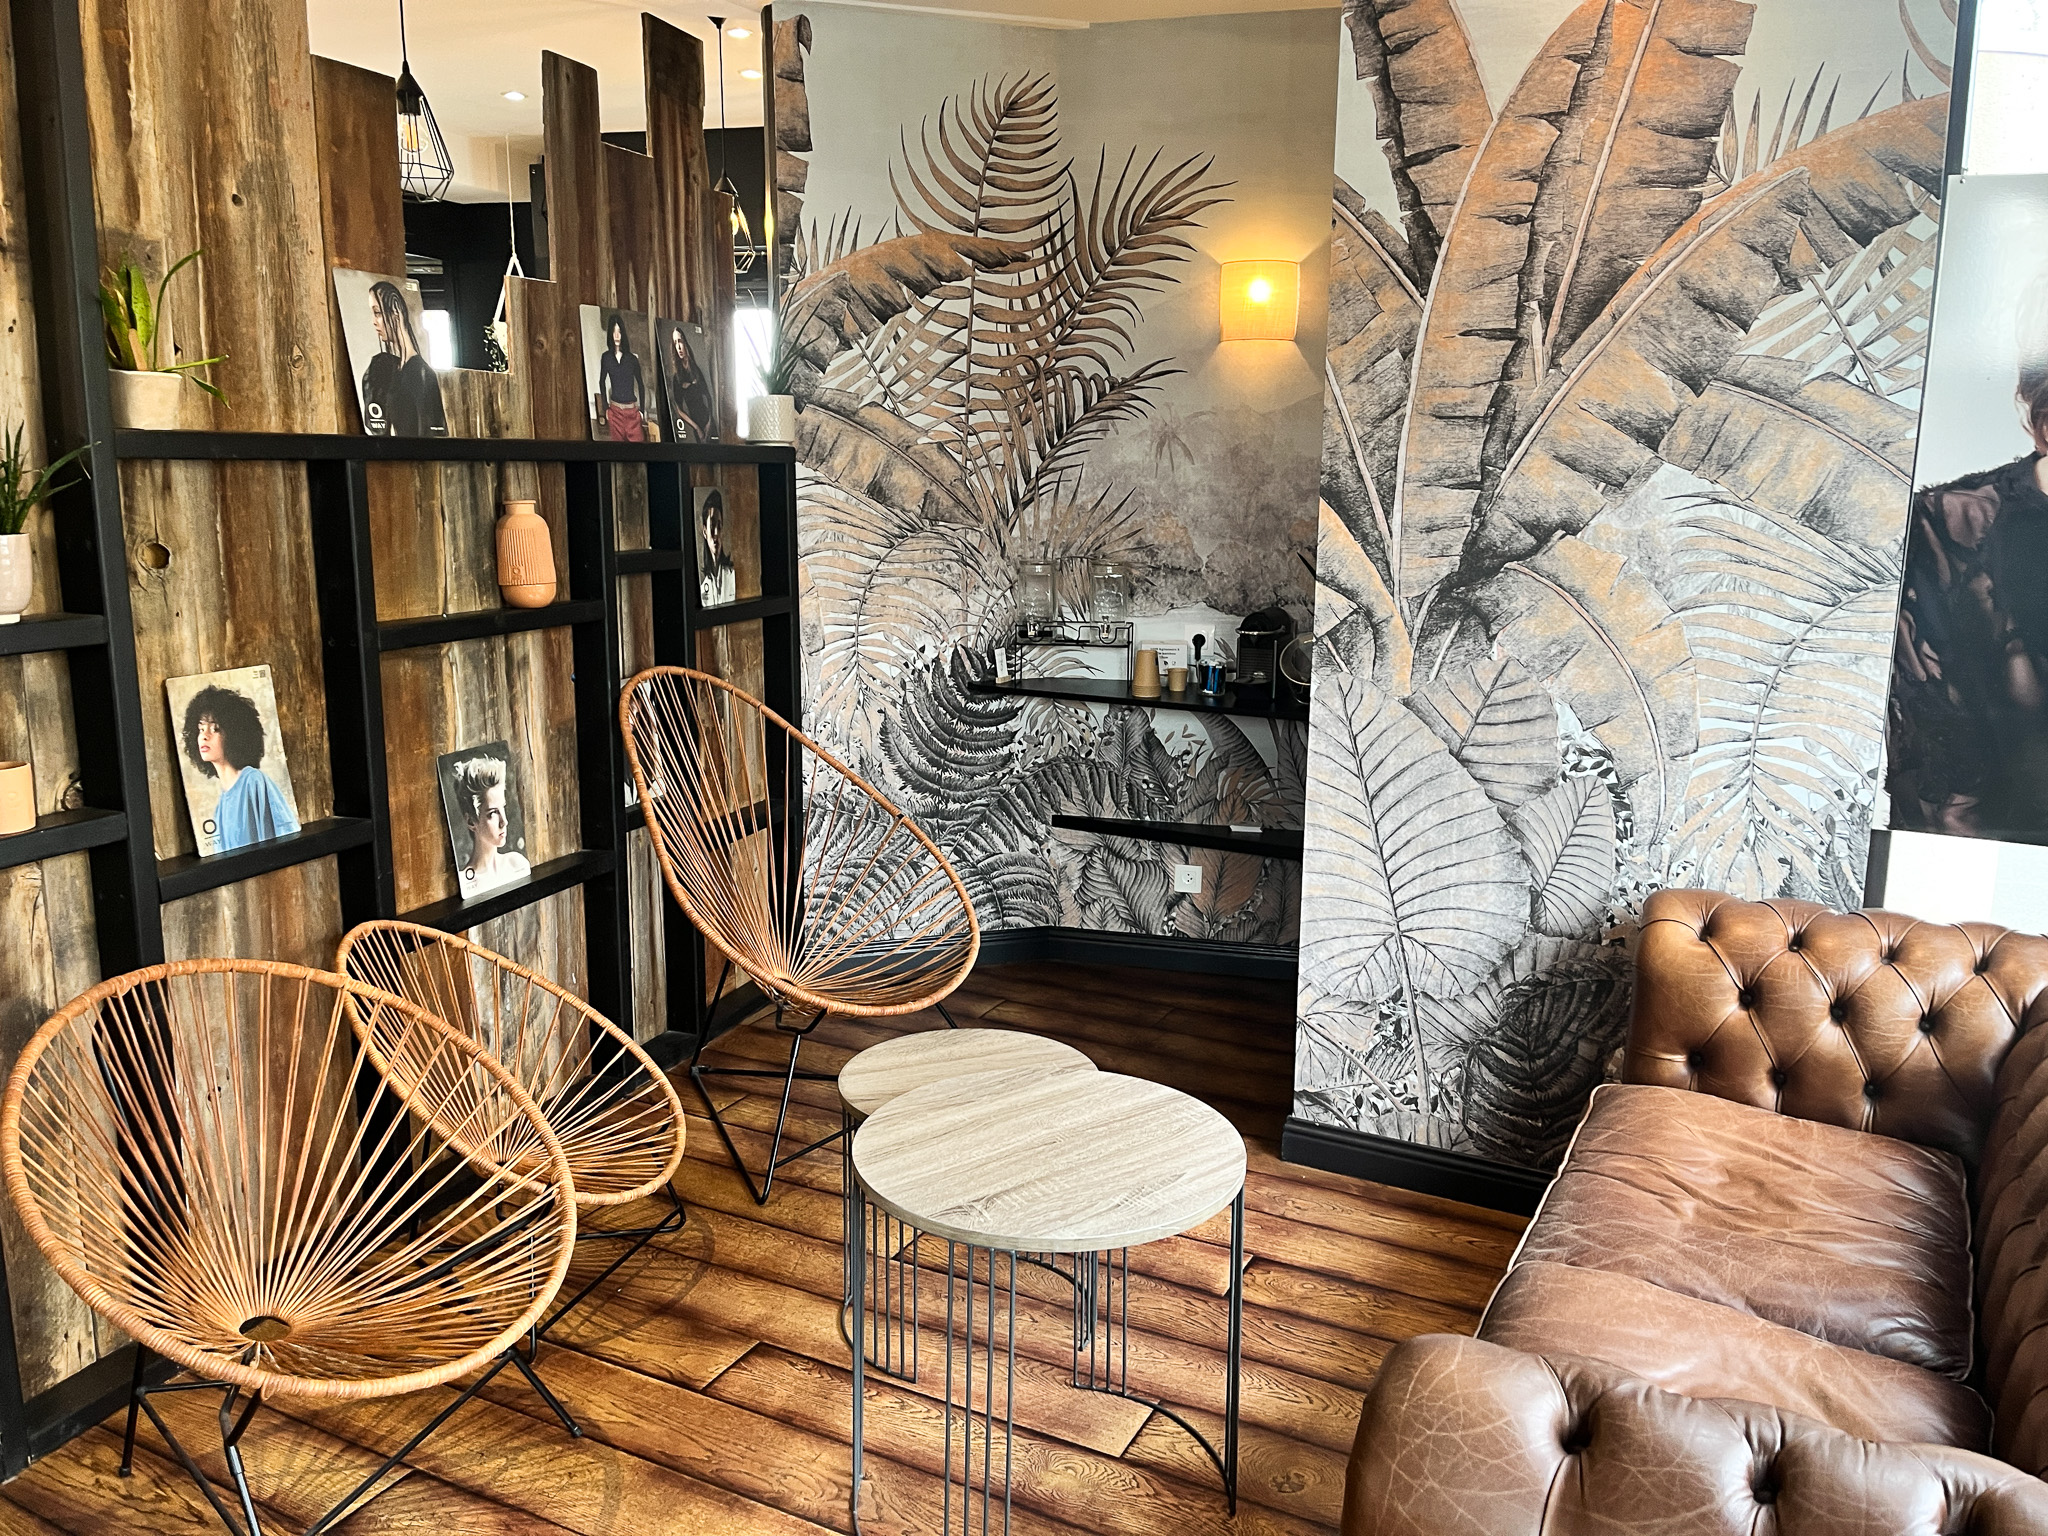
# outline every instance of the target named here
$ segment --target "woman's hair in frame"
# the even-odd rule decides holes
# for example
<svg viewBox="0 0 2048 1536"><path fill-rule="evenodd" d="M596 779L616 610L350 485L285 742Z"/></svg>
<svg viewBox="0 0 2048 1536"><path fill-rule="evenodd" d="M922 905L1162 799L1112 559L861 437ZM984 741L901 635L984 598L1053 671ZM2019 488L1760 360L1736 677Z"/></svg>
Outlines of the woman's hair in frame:
<svg viewBox="0 0 2048 1536"><path fill-rule="evenodd" d="M239 770L258 766L266 753L267 734L260 711L250 699L234 690L210 684L197 692L189 702L184 713L182 747L191 762L205 771L213 771L213 766L200 756L197 739L200 722L210 718L221 732L224 754L229 765Z"/></svg>
<svg viewBox="0 0 2048 1536"><path fill-rule="evenodd" d="M402 330L407 343L416 356L422 353L412 322L410 311L403 294L396 284L387 280L380 280L371 285L370 294L379 307L385 323L387 334Z"/></svg>
<svg viewBox="0 0 2048 1536"><path fill-rule="evenodd" d="M507 780L506 767L502 760L487 756L479 756L462 761L455 766L453 774L466 824L473 825L483 817L485 795L491 790L505 788Z"/></svg>

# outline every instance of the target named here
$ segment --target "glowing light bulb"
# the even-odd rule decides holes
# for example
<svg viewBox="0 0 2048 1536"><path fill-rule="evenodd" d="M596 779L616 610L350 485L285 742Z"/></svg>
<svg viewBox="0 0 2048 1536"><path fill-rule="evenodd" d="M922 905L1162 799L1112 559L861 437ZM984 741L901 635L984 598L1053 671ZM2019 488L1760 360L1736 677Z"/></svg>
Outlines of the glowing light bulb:
<svg viewBox="0 0 2048 1536"><path fill-rule="evenodd" d="M1247 295L1251 302L1258 304L1265 304L1270 302L1273 296L1273 286L1270 280L1262 277L1253 280L1248 286Z"/></svg>

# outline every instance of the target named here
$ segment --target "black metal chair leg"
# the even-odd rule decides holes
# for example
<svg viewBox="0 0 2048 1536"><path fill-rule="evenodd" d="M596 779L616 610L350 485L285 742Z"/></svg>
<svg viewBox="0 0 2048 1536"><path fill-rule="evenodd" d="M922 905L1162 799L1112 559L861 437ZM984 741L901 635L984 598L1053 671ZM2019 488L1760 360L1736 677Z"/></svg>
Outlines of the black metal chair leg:
<svg viewBox="0 0 2048 1536"><path fill-rule="evenodd" d="M942 1000L933 1005L945 1020L949 1028L956 1029L960 1027Z"/></svg>
<svg viewBox="0 0 2048 1536"><path fill-rule="evenodd" d="M530 1360L515 1348L510 1352L511 1359L530 1385L564 1426L572 1438L581 1438L583 1434L582 1428L546 1385Z"/></svg>
<svg viewBox="0 0 2048 1536"><path fill-rule="evenodd" d="M838 1140L847 1133L843 1127L784 1156L780 1150L795 1081L837 1082L836 1074L799 1071L798 1066L801 1046L805 1037L829 1016L822 1013L801 1028L792 1030L792 1046L786 1070L703 1067L694 1053L689 1071L706 1111L757 1206L767 1205L777 1171L793 1162ZM704 1085L707 1077L782 1079L781 1100L765 1172L759 1185L740 1155L721 1114Z"/></svg>
<svg viewBox="0 0 2048 1536"><path fill-rule="evenodd" d="M132 1375L122 1455L117 1474L124 1478L132 1475L132 1462L142 1401L141 1395L149 1351L137 1343L134 1368Z"/></svg>

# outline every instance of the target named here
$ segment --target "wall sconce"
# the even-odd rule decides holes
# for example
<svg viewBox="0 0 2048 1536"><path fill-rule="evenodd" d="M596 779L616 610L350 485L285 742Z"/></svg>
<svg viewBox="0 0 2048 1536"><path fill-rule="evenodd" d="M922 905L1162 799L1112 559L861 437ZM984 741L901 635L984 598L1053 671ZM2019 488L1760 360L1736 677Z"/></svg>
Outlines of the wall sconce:
<svg viewBox="0 0 2048 1536"><path fill-rule="evenodd" d="M1300 293L1300 264L1273 260L1228 261L1222 265L1221 310L1221 340L1226 341L1293 341L1296 335Z"/></svg>

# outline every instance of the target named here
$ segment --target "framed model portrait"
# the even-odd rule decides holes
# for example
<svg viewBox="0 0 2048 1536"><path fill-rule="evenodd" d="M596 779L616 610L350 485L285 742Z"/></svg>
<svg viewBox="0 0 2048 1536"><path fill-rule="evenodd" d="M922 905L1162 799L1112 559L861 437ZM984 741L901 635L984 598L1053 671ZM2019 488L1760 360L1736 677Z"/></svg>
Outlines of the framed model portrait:
<svg viewBox="0 0 2048 1536"><path fill-rule="evenodd" d="M703 328L678 320L657 318L654 324L655 349L659 359L668 441L682 443L714 441L718 433L715 374L708 338Z"/></svg>
<svg viewBox="0 0 2048 1536"><path fill-rule="evenodd" d="M626 442L663 441L656 398L656 372L652 364L649 317L644 313L586 305L580 309L588 405L593 439Z"/></svg>
<svg viewBox="0 0 2048 1536"><path fill-rule="evenodd" d="M262 665L166 680L183 788L199 854L210 856L297 834L301 827L277 712L271 669Z"/></svg>
<svg viewBox="0 0 2048 1536"><path fill-rule="evenodd" d="M438 375L426 358L423 344L422 301L417 281L336 266L333 273L348 353L366 434L376 436L446 438L449 434Z"/></svg>
<svg viewBox="0 0 2048 1536"><path fill-rule="evenodd" d="M737 601L737 574L729 541L729 525L724 495L720 487L694 487L694 501L700 606L711 607L731 604Z"/></svg>
<svg viewBox="0 0 2048 1536"><path fill-rule="evenodd" d="M1940 283L1935 300L1887 722L1887 784L1893 829L2048 844L2048 457L2048 180L2048 176L1980 176L1954 181L1945 207Z"/></svg>
<svg viewBox="0 0 2048 1536"><path fill-rule="evenodd" d="M527 878L532 869L525 853L523 812L511 771L509 746L501 741L443 755L436 761L461 899L468 899Z"/></svg>

